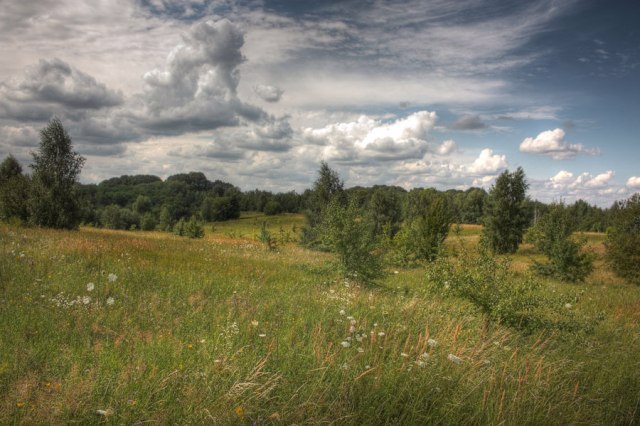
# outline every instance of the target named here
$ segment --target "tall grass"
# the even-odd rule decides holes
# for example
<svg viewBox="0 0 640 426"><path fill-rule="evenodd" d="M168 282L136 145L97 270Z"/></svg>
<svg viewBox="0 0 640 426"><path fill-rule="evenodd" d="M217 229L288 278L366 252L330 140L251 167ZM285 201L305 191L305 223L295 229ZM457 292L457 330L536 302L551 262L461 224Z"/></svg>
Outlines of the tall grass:
<svg viewBox="0 0 640 426"><path fill-rule="evenodd" d="M393 270L379 287L364 287L335 274L329 254L312 252L285 241L273 252L256 240L263 217L215 225L202 240L188 240L165 233L120 232L82 228L78 233L0 226L0 424L113 423L318 424L632 424L640 421L640 289L613 278L601 263L587 282L578 286L545 280L544 290L572 297L571 310L588 315L603 314L594 331L588 335L544 330L528 335L498 324L486 332L482 312L464 300L441 297L427 289L424 269ZM303 220L298 216L280 216L269 228L291 230ZM465 231L460 238L475 239L474 231Z"/></svg>

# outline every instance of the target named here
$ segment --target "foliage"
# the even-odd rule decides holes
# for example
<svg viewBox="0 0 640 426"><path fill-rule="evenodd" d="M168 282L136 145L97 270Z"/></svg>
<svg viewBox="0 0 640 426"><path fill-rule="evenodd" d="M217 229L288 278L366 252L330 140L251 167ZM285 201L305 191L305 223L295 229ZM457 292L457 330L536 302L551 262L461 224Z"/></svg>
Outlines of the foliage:
<svg viewBox="0 0 640 426"><path fill-rule="evenodd" d="M140 229L140 215L126 208L122 208L114 204L106 207L99 213L100 220L100 224L104 227L109 229L126 230Z"/></svg>
<svg viewBox="0 0 640 426"><path fill-rule="evenodd" d="M173 232L175 235L182 236L190 238L204 238L204 228L194 215L188 221L182 218L175 224L173 228Z"/></svg>
<svg viewBox="0 0 640 426"><path fill-rule="evenodd" d="M392 237L399 231L402 218L402 199L398 192L395 188L381 187L374 187L365 207L367 214L373 225L373 231L375 235L380 235L386 232Z"/></svg>
<svg viewBox="0 0 640 426"><path fill-rule="evenodd" d="M617 275L627 280L640 285L640 193L636 193L625 201L621 201L613 204L611 217L612 223L607 232L606 247L606 260Z"/></svg>
<svg viewBox="0 0 640 426"><path fill-rule="evenodd" d="M490 191L485 208L484 225L482 239L484 244L496 254L509 253L515 253L522 241L524 232L529 222L525 209L526 191L528 187L523 169L519 167L515 172L511 173L507 170L499 176Z"/></svg>
<svg viewBox="0 0 640 426"><path fill-rule="evenodd" d="M271 216L276 215L282 213L282 207L279 202L273 199L267 202L264 207L264 213L267 215Z"/></svg>
<svg viewBox="0 0 640 426"><path fill-rule="evenodd" d="M581 252L581 248L587 243L584 239L575 241L572 237L576 224L570 210L561 203L551 205L547 214L542 217L528 232L527 239L534 244L536 248L548 258L548 263L533 262L532 269L540 275L551 276L566 281L583 281L593 270L594 254Z"/></svg>
<svg viewBox="0 0 640 426"><path fill-rule="evenodd" d="M404 265L411 265L424 261L433 261L439 254L442 244L447 237L452 220L452 216L446 197L434 190L413 190L408 195L406 211L406 217L399 232L387 243L391 250L389 256L393 263Z"/></svg>
<svg viewBox="0 0 640 426"><path fill-rule="evenodd" d="M23 223L28 220L28 205L27 201L29 196L30 182L29 178L22 173L22 167L14 157L10 155L0 164L0 220L8 221L9 220L16 220Z"/></svg>
<svg viewBox="0 0 640 426"><path fill-rule="evenodd" d="M260 229L260 233L258 238L260 242L261 242L270 250L275 250L277 246L275 238L273 237L268 229L266 221L263 221Z"/></svg>
<svg viewBox="0 0 640 426"><path fill-rule="evenodd" d="M344 206L335 198L325 210L320 234L324 245L337 255L342 273L365 283L372 282L383 276L383 271L381 255L378 250L378 241L372 230L373 225L357 208L353 201Z"/></svg>
<svg viewBox="0 0 640 426"><path fill-rule="evenodd" d="M346 196L344 190L344 185L337 172L331 169L326 162L322 161L318 172L318 176L310 193L307 200L305 212L307 223L303 230L301 242L305 245L310 246L316 246L323 236L318 235L318 228L324 220L324 212L333 201L343 207L346 203Z"/></svg>
<svg viewBox="0 0 640 426"><path fill-rule="evenodd" d="M72 149L71 139L59 119L53 118L45 128L41 130L39 151L33 154L33 164L32 187L30 201L30 221L39 226L57 228L74 229L78 227L81 219L81 213L76 190L77 181L85 159Z"/></svg>
<svg viewBox="0 0 640 426"><path fill-rule="evenodd" d="M509 259L501 259L492 255L486 250L480 250L477 255L462 253L455 263L441 257L427 267L427 286L432 290L444 295L460 297L469 301L479 308L485 317L485 332L495 322L529 332L544 328L553 328L571 331L584 331L592 329L593 323L576 321L570 312L558 313L565 303L563 300L543 295L541 284L530 275L519 275L511 272Z"/></svg>

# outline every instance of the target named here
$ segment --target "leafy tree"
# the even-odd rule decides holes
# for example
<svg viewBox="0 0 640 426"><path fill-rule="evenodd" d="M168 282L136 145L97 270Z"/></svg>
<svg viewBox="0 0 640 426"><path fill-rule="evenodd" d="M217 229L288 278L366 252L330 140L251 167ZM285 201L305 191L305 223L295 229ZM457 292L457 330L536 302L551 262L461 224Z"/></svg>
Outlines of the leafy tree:
<svg viewBox="0 0 640 426"><path fill-rule="evenodd" d="M528 232L528 238L548 259L548 263L542 263L535 261L532 267L535 272L542 275L552 276L565 281L582 281L593 271L593 254L581 252L581 248L586 244L585 239L577 241L571 237L577 225L569 209L560 203L551 205L548 213L542 217Z"/></svg>
<svg viewBox="0 0 640 426"><path fill-rule="evenodd" d="M264 211L265 215L276 215L281 213L282 211L282 207L278 201L274 200L271 200L266 203L264 207Z"/></svg>
<svg viewBox="0 0 640 426"><path fill-rule="evenodd" d="M27 176L23 175L22 168L16 159L10 154L0 165L0 220L7 220L14 218L23 221L28 221L28 205L27 203L29 191L29 180Z"/></svg>
<svg viewBox="0 0 640 426"><path fill-rule="evenodd" d="M640 285L640 193L636 193L626 201L617 202L612 206L611 213L612 226L607 230L607 238L605 243L606 249L606 258L608 263L617 275L627 280Z"/></svg>
<svg viewBox="0 0 640 426"><path fill-rule="evenodd" d="M407 265L422 261L431 261L436 258L444 241L448 234L453 217L445 195L434 190L418 189L411 191L408 195L405 219L400 230L392 241L392 250L391 257L394 262Z"/></svg>
<svg viewBox="0 0 640 426"><path fill-rule="evenodd" d="M76 189L78 178L85 160L85 159L72 149L71 139L58 118L53 118L45 128L41 130L39 151L33 154L33 164L32 187L30 203L30 217L33 223L39 226L68 229L74 229L78 227L81 217L81 212Z"/></svg>
<svg viewBox="0 0 640 426"><path fill-rule="evenodd" d="M321 236L324 246L328 248L338 256L340 268L345 275L366 283L375 281L383 275L381 256L377 248L378 242L371 228L373 224L362 215L353 201L344 207L337 199L333 199L325 210L321 227Z"/></svg>
<svg viewBox="0 0 640 426"><path fill-rule="evenodd" d="M303 229L302 240L303 244L314 245L318 242L317 228L322 223L325 209L334 201L340 206L344 206L346 202L346 197L344 191L344 184L336 171L332 170L326 162L322 161L320 167L317 180L314 183L313 189L310 192L307 200L305 213L307 224Z"/></svg>
<svg viewBox="0 0 640 426"><path fill-rule="evenodd" d="M402 219L402 210L401 199L397 192L391 188L377 187L373 191L367 203L366 210L369 217L373 224L373 232L377 235L381 235L385 230L392 236L398 232Z"/></svg>
<svg viewBox="0 0 640 426"><path fill-rule="evenodd" d="M491 189L485 206L484 227L482 237L483 243L495 253L499 254L515 252L522 241L524 232L528 225L529 221L525 206L526 192L529 186L526 181L523 169L519 167L515 172L511 173L507 170L500 175Z"/></svg>

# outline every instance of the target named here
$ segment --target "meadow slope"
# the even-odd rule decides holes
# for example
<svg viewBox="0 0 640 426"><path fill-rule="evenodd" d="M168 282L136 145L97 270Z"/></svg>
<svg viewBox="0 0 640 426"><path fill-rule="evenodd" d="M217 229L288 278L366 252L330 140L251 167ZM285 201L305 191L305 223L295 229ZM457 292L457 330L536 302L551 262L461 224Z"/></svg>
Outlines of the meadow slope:
<svg viewBox="0 0 640 426"><path fill-rule="evenodd" d="M487 330L481 312L468 302L428 291L424 268L394 270L377 286L364 286L336 275L330 254L309 251L292 242L304 221L300 215L269 217L271 232L280 242L272 252L257 240L262 216L245 214L240 220L207 226L205 239L192 240L155 232L123 232L86 228L73 232L0 226L0 424L90 423L235 424L634 424L640 423L640 288L616 279L602 262L602 234L588 235L591 247L597 254L596 270L584 284L568 284L545 280L543 290L568 303L559 307L593 323L589 331L571 332L541 329L529 334L497 324ZM473 248L480 229L465 227L446 243L452 253L460 247ZM512 269L524 274L534 255L526 245L513 259Z"/></svg>

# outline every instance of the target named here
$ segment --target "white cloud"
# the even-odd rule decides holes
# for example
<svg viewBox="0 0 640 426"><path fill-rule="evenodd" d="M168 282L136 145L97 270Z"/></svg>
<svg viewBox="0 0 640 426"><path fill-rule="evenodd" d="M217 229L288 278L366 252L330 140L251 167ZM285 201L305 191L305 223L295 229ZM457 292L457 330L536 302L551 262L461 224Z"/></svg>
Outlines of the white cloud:
<svg viewBox="0 0 640 426"><path fill-rule="evenodd" d="M262 99L267 102L278 102L280 99L284 91L274 86L266 85L256 85L254 88L254 92Z"/></svg>
<svg viewBox="0 0 640 426"><path fill-rule="evenodd" d="M640 177L638 176L632 176L627 180L626 185L631 188L640 188Z"/></svg>
<svg viewBox="0 0 640 426"><path fill-rule="evenodd" d="M599 149L587 149L581 144L572 144L565 142L565 131L559 128L553 130L543 131L534 138L528 137L520 144L520 151L523 152L546 155L556 160L573 159L578 153L583 153L589 155L595 155L599 154Z"/></svg>
<svg viewBox="0 0 640 426"><path fill-rule="evenodd" d="M427 132L432 129L437 119L435 112L421 111L388 123L362 115L356 121L335 123L317 129L308 128L303 131L303 137L306 142L325 146L323 152L326 160L353 161L373 160L384 161L423 157L429 148L429 144L426 139Z"/></svg>
<svg viewBox="0 0 640 426"><path fill-rule="evenodd" d="M508 164L505 155L493 154L493 150L489 148L484 148L481 152L479 156L468 168L469 172L476 174L483 175L491 174L503 169L507 168Z"/></svg>
<svg viewBox="0 0 640 426"><path fill-rule="evenodd" d="M440 145L436 147L435 152L440 155L447 155L451 153L457 149L457 145L455 141L451 140L444 140Z"/></svg>

